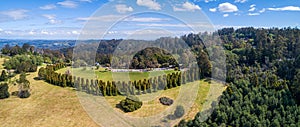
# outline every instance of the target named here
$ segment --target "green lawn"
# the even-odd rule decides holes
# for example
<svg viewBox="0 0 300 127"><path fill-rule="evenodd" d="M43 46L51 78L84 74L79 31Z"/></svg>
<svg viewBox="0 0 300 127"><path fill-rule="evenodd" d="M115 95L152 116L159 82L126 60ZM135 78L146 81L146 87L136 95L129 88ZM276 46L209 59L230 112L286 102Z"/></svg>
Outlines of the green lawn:
<svg viewBox="0 0 300 127"><path fill-rule="evenodd" d="M76 77L87 78L92 79L92 78L101 80L106 81L113 81L111 80L115 79L115 81L129 81L129 79L132 81L137 80L141 80L153 77L157 77L157 76L171 73L176 71L171 70L161 71L140 72L119 72L103 71L103 69L95 70L80 68L72 68L69 67L58 70L57 72L61 73L65 73L68 70L70 70L73 76L74 74Z"/></svg>

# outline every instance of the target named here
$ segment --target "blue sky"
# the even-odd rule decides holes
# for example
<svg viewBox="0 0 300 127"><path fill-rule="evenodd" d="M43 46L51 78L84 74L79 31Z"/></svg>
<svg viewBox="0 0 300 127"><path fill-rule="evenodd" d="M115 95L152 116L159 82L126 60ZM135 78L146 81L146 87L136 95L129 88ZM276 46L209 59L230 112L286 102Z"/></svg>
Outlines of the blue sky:
<svg viewBox="0 0 300 127"><path fill-rule="evenodd" d="M296 0L206 0L111 0L0 0L0 38L9 39L86 39L113 38L122 38L145 39L157 38L161 36L178 36L192 32L214 31L216 29L227 27L232 27L236 28L249 26L258 27L299 27L300 21L300 2Z"/></svg>

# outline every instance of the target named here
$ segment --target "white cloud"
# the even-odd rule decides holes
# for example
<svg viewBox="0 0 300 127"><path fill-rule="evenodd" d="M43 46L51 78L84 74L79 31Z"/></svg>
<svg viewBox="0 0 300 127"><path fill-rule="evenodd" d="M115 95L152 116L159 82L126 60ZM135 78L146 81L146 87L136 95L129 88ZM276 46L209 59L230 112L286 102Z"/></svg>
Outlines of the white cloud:
<svg viewBox="0 0 300 127"><path fill-rule="evenodd" d="M75 31L70 32L73 34L78 35L81 33L79 32L74 30Z"/></svg>
<svg viewBox="0 0 300 127"><path fill-rule="evenodd" d="M92 0L78 0L81 2L85 2L92 3Z"/></svg>
<svg viewBox="0 0 300 127"><path fill-rule="evenodd" d="M215 0L204 0L206 4L207 3L214 1L217 1Z"/></svg>
<svg viewBox="0 0 300 127"><path fill-rule="evenodd" d="M238 3L244 3L248 1L246 0L236 0L233 2Z"/></svg>
<svg viewBox="0 0 300 127"><path fill-rule="evenodd" d="M4 31L5 34L13 34L13 32L11 31Z"/></svg>
<svg viewBox="0 0 300 127"><path fill-rule="evenodd" d="M154 0L137 0L136 4L137 2L137 5L142 6L148 7L149 9L156 10L161 10L161 5L157 2Z"/></svg>
<svg viewBox="0 0 300 127"><path fill-rule="evenodd" d="M15 20L23 19L27 17L26 12L28 12L28 10L21 9L17 9L17 10L4 11L0 12L0 14L2 14L14 19Z"/></svg>
<svg viewBox="0 0 300 127"><path fill-rule="evenodd" d="M186 2L182 4L181 7L175 7L174 5L173 10L176 11L190 11L201 10L201 8L197 5L193 4L195 3Z"/></svg>
<svg viewBox="0 0 300 127"><path fill-rule="evenodd" d="M84 21L100 21L105 22L116 21L124 16L118 15L102 15L104 16L92 17L80 17L75 20Z"/></svg>
<svg viewBox="0 0 300 127"><path fill-rule="evenodd" d="M220 12L234 12L238 11L238 10L237 6L234 5L230 3L226 2L225 3L219 4L218 8Z"/></svg>
<svg viewBox="0 0 300 127"><path fill-rule="evenodd" d="M217 10L217 8L210 8L209 11L214 12L218 11Z"/></svg>
<svg viewBox="0 0 300 127"><path fill-rule="evenodd" d="M49 33L49 32L43 30L39 33L46 35L50 34Z"/></svg>
<svg viewBox="0 0 300 127"><path fill-rule="evenodd" d="M250 8L251 9L247 10L251 12L256 10L255 6L257 5L253 4L251 6L250 4Z"/></svg>
<svg viewBox="0 0 300 127"><path fill-rule="evenodd" d="M0 32L2 32L4 30L0 28Z"/></svg>
<svg viewBox="0 0 300 127"><path fill-rule="evenodd" d="M48 24L60 24L61 22L61 21L56 19L56 15L52 14L44 14L43 16L49 20Z"/></svg>
<svg viewBox="0 0 300 127"><path fill-rule="evenodd" d="M265 12L266 9L264 7L263 9L258 12L261 13Z"/></svg>
<svg viewBox="0 0 300 127"><path fill-rule="evenodd" d="M300 7L292 6L285 6L287 7L275 8L268 8L268 10L273 11L300 11Z"/></svg>
<svg viewBox="0 0 300 127"><path fill-rule="evenodd" d="M78 5L76 2L68 0L65 1L56 3L64 7L69 8L76 8Z"/></svg>
<svg viewBox="0 0 300 127"><path fill-rule="evenodd" d="M127 7L129 6L122 4L117 5L115 6L116 10L120 13L132 12L133 10L133 8L131 7Z"/></svg>
<svg viewBox="0 0 300 127"><path fill-rule="evenodd" d="M228 17L230 15L228 14L223 14L223 17Z"/></svg>
<svg viewBox="0 0 300 127"><path fill-rule="evenodd" d="M123 21L127 21L140 22L159 22L168 20L170 19L161 18L147 17L137 18L139 17L131 17L127 18Z"/></svg>
<svg viewBox="0 0 300 127"><path fill-rule="evenodd" d="M39 7L40 9L45 10L51 10L56 8L57 7L53 4L48 4L50 5L47 5Z"/></svg>
<svg viewBox="0 0 300 127"><path fill-rule="evenodd" d="M255 16L260 15L260 13L248 13L249 16Z"/></svg>
<svg viewBox="0 0 300 127"><path fill-rule="evenodd" d="M31 31L27 33L30 35L35 35L37 33L32 30Z"/></svg>

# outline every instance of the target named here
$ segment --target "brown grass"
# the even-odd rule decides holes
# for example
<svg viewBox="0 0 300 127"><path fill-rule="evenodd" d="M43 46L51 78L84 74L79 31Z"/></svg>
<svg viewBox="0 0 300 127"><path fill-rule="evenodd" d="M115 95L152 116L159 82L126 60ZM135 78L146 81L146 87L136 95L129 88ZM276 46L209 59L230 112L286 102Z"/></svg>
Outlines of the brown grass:
<svg viewBox="0 0 300 127"><path fill-rule="evenodd" d="M37 77L37 72L29 74L27 77L31 84L31 96L26 99L21 99L15 96L11 96L9 99L0 100L0 126L6 127L23 126L37 127L46 126L52 127L57 126L63 127L74 126L82 127L83 126L96 127L97 125L88 115L82 107L77 97L76 92L69 88L64 88L58 87L48 84L43 81L37 81L32 78ZM17 91L17 86L10 85L9 92Z"/></svg>

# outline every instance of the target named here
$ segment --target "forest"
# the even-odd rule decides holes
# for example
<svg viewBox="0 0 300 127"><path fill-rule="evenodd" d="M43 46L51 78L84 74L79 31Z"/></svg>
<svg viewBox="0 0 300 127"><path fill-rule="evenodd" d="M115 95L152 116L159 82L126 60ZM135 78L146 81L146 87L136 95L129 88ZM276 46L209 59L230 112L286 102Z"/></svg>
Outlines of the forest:
<svg viewBox="0 0 300 127"><path fill-rule="evenodd" d="M297 28L269 28L271 29L255 28L250 27L237 29L229 28L222 29L218 31L220 37L226 50L226 58L227 76L226 80L230 85L220 98L219 104L209 111L199 112L193 120L186 121L182 120L177 126L183 127L190 126L274 126L300 126L300 117L299 96L300 84L299 80L300 76L299 70L300 58L300 30ZM211 116L207 119L202 119L211 112L212 112Z"/></svg>

